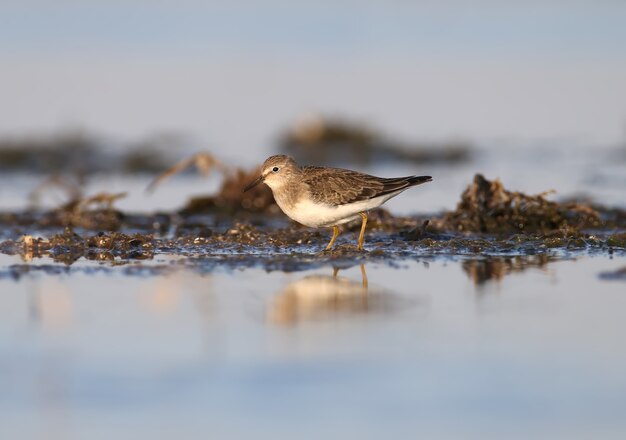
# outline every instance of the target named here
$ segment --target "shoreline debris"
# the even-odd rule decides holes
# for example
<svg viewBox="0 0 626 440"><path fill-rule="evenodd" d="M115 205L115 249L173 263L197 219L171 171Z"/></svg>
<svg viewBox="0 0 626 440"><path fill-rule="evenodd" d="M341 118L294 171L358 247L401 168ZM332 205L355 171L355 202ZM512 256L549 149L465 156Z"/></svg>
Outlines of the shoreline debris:
<svg viewBox="0 0 626 440"><path fill-rule="evenodd" d="M576 231L589 228L601 228L606 226L598 211L589 205L572 202L562 204L547 200L544 194L530 196L520 192L507 190L498 178L490 182L482 174L476 174L473 181L461 195L461 199L454 211L448 212L432 223L435 228L444 231L470 232L481 233L524 233L545 232L556 230L569 230Z"/></svg>

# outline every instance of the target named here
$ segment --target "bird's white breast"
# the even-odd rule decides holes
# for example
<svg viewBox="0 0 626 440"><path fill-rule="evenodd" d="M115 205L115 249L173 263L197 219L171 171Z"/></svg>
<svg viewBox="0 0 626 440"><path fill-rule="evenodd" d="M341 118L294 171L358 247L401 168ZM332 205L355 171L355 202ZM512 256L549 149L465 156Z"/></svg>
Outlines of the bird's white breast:
<svg viewBox="0 0 626 440"><path fill-rule="evenodd" d="M380 206L395 194L343 205L334 206L316 203L307 197L303 197L296 203L292 205L286 204L281 204L280 198L276 198L277 203L283 212L292 219L306 226L313 227L324 227L342 224L359 218L359 213L368 211L376 208Z"/></svg>

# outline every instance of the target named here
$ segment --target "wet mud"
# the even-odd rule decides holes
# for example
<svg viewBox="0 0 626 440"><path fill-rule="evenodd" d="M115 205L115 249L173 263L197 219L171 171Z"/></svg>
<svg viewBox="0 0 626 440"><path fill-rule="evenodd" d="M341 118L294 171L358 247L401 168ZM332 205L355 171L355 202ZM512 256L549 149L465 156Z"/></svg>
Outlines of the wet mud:
<svg viewBox="0 0 626 440"><path fill-rule="evenodd" d="M199 223L181 224L172 228L172 234L105 232L94 233L67 228L61 233L37 237L29 235L3 241L0 245L0 253L20 256L24 262L50 261L69 266L81 261L93 261L115 266L147 266L150 270L136 270L137 274L163 273L181 267L200 273L209 273L216 270L234 270L256 267L269 271L278 270L288 272L306 270L325 266L348 267L366 262L395 265L407 260L427 261L434 258L473 259L462 267L477 284L493 278L497 279L528 267L540 267L553 260L593 254L626 255L626 233L553 232L546 234L517 234L501 237L486 234L469 236L424 231L417 218L393 218L374 223L367 236L365 252L358 252L356 245L357 227L345 230L332 251L323 251L328 239L326 231L308 229L291 223L274 228L271 223L257 226L248 221L235 223L229 226L217 225L213 228ZM16 273L12 270L2 275L15 277ZM164 257L175 258L164 264ZM17 271L18 276L26 271L22 268Z"/></svg>

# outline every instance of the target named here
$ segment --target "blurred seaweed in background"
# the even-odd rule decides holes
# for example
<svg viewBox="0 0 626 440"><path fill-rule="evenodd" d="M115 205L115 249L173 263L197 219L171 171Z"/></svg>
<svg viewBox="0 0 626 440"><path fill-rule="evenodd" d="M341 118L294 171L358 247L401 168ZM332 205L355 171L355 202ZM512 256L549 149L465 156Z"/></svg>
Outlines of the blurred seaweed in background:
<svg viewBox="0 0 626 440"><path fill-rule="evenodd" d="M122 143L114 143L81 130L68 130L53 134L0 138L0 172L18 172L42 174L69 173L84 175L99 173L126 174L141 173L154 173L162 170L170 164L176 152L183 149L184 139L173 135L157 135L138 142Z"/></svg>
<svg viewBox="0 0 626 440"><path fill-rule="evenodd" d="M356 164L362 166L392 162L434 163L457 164L471 160L472 147L469 142L460 140L436 143L404 142L396 140L363 123L352 122L347 119L318 116L310 116L302 119L280 136L279 147L282 152L295 157L303 163L327 165L346 164Z"/></svg>

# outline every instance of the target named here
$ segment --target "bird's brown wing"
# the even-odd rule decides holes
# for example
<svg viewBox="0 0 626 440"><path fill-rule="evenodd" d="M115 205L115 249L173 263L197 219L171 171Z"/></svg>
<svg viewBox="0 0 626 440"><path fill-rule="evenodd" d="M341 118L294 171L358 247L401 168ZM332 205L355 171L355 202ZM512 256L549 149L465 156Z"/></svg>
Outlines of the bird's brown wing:
<svg viewBox="0 0 626 440"><path fill-rule="evenodd" d="M381 178L349 170L333 168L311 167L305 167L304 182L308 185L311 198L316 202L332 205L339 205L357 202L401 191L411 186L431 180L430 176L413 176L397 178Z"/></svg>

